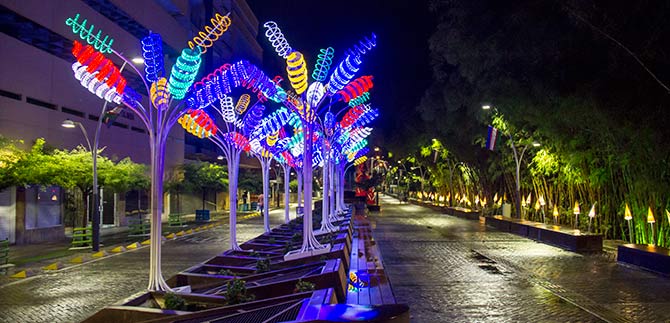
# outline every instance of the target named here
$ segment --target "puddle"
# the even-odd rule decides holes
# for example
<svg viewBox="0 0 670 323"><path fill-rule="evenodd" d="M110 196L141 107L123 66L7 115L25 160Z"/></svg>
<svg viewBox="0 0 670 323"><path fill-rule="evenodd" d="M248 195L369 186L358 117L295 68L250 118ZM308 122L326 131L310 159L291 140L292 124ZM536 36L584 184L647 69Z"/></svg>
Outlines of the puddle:
<svg viewBox="0 0 670 323"><path fill-rule="evenodd" d="M490 264L480 264L479 267L487 272L491 274L500 275L504 274L495 266Z"/></svg>

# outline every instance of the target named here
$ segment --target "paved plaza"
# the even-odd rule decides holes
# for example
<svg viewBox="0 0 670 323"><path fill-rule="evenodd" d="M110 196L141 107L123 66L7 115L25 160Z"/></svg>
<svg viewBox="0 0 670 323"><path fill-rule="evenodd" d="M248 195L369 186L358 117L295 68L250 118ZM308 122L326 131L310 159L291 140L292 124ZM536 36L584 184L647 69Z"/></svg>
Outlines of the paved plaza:
<svg viewBox="0 0 670 323"><path fill-rule="evenodd" d="M381 250L386 272L390 277L397 301L410 305L412 322L670 322L670 279L616 263L612 254L606 253L584 255L570 252L486 228L483 223L444 215L423 207L399 203L394 198L381 197L382 212L370 214L375 239ZM77 322L91 315L105 306L117 303L130 296L144 291L147 285L149 248L144 248L21 280L17 280L0 286L0 322ZM163 246L163 274L167 278L224 250L228 244L228 231L226 225L173 241L167 241ZM262 219L255 217L238 224L240 240L250 239L262 233ZM273 227L282 222L282 210L274 210L271 217Z"/></svg>
<svg viewBox="0 0 670 323"><path fill-rule="evenodd" d="M483 223L440 214L427 208L405 204L399 205L398 200L386 197L381 199L382 211L372 216L375 237L381 249L387 273L390 277L397 300L410 305L412 322L666 322L670 322L670 278L664 277L616 263L613 255L606 253L584 255L566 251L485 227Z"/></svg>
<svg viewBox="0 0 670 323"><path fill-rule="evenodd" d="M138 250L110 256L51 273L46 273L0 286L0 323L32 322L78 322L90 316L105 306L117 303L135 294L146 291L149 269L149 248L143 248ZM162 245L162 271L166 279L189 267L212 257L228 248L228 226L224 225L179 239L167 241ZM263 233L262 217L255 217L238 224L238 241L245 241ZM276 226L283 222L283 210L274 210L271 214L271 225ZM227 216L223 221L228 224Z"/></svg>

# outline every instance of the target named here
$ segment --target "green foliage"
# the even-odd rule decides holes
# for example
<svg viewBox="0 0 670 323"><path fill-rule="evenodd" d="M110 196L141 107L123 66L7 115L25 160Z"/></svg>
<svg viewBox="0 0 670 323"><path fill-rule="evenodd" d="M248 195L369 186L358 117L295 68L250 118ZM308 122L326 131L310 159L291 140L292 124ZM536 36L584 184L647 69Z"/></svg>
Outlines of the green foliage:
<svg viewBox="0 0 670 323"><path fill-rule="evenodd" d="M187 306L186 302L184 298L174 293L169 292L165 294L164 299L165 309L174 310L186 310Z"/></svg>
<svg viewBox="0 0 670 323"><path fill-rule="evenodd" d="M222 191L226 189L228 184L227 172L225 167L217 164L206 162L197 161L192 163L184 164L183 167L184 185L186 189L192 192L215 191Z"/></svg>
<svg viewBox="0 0 670 323"><path fill-rule="evenodd" d="M430 2L439 25L429 40L434 80L417 107L429 136L450 139L442 142L450 158L431 160L432 143L411 146L417 163L422 159L431 170L431 184L437 190L462 192L478 190L513 197L515 164L508 135L512 135L516 148L528 146L533 139L542 142L542 150L529 147L521 163L521 186L523 195L543 196L550 206L559 206L562 224L574 225L570 211L576 200L585 207L598 201L594 229L611 237L644 242L651 241L651 228L646 222L646 209L651 206L656 216L654 242L666 246L670 219L661 216L669 206L670 186L670 147L665 142L670 135L670 113L661 107L667 105L667 90L631 57L635 55L653 72L663 69L666 64L663 39L670 37L661 8L668 9L670 5L647 2L542 2L523 0L511 4L492 0L473 1L453 0ZM496 151L482 150L486 128L490 123L500 130ZM622 214L624 203L629 203L634 214L632 240ZM489 113L481 110L483 100L495 107ZM626 45L631 51L623 50L612 38ZM469 168L453 167L457 162L465 162Z"/></svg>
<svg viewBox="0 0 670 323"><path fill-rule="evenodd" d="M253 194L259 194L263 191L262 184L262 174L260 170L252 169L245 169L241 168L239 172L238 183L238 188L243 191L247 191Z"/></svg>
<svg viewBox="0 0 670 323"><path fill-rule="evenodd" d="M256 295L248 294L246 287L246 281L235 278L227 282L224 296L226 299L226 304L231 305L238 304L254 300Z"/></svg>
<svg viewBox="0 0 670 323"><path fill-rule="evenodd" d="M234 272L232 270L228 269L222 269L218 271L218 275L229 276L236 276Z"/></svg>
<svg viewBox="0 0 670 323"><path fill-rule="evenodd" d="M315 288L315 284L310 282L302 281L302 279L299 279L295 286L294 292L299 292L297 293L304 292L313 291Z"/></svg>
<svg viewBox="0 0 670 323"><path fill-rule="evenodd" d="M262 259L258 259L255 266L256 270L255 271L256 273L260 273L269 271L271 266L270 265L270 259L266 258Z"/></svg>

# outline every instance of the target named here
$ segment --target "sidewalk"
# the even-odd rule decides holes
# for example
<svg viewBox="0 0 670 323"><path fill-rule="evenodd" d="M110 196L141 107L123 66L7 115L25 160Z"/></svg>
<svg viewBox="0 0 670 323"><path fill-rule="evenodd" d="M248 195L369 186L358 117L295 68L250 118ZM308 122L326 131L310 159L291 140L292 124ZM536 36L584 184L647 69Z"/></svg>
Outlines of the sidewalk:
<svg viewBox="0 0 670 323"><path fill-rule="evenodd" d="M90 258L93 254L92 249L71 249L71 231L66 233L67 239L61 241L22 245L9 245L9 263L16 265L8 269L5 275L0 274L0 285L17 280L11 276L24 270L31 276L45 271L44 267L57 263L57 267L70 262L70 260L77 257ZM143 236L128 236L129 226L115 227L101 228L100 251L109 251L116 247L127 246L136 242L140 243L149 239L149 235ZM169 234L196 228L204 225L222 222L228 218L228 212L213 212L210 222L195 222L195 214L187 214L182 216L183 226L171 226L166 222L162 224L162 236ZM260 216L260 212L238 212L238 221Z"/></svg>

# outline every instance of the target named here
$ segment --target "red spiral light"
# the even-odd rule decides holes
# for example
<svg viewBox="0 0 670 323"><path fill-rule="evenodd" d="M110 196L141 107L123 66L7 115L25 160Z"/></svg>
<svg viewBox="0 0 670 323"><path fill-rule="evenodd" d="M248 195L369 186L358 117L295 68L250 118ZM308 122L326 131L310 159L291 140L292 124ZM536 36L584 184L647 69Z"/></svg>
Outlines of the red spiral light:
<svg viewBox="0 0 670 323"><path fill-rule="evenodd" d="M351 100L362 95L364 93L369 91L373 86L373 76L367 75L369 76L362 76L352 81L346 86L341 90L336 93L347 103Z"/></svg>
<svg viewBox="0 0 670 323"><path fill-rule="evenodd" d="M249 152L251 149L251 145L250 147L249 141L245 136L237 132L231 132L227 133L223 136L225 140L234 144L234 145L240 149L244 150L245 152Z"/></svg>
<svg viewBox="0 0 670 323"><path fill-rule="evenodd" d="M340 124L343 129L346 128L350 127L365 111L365 107L363 106L356 106L347 111L347 112L340 123Z"/></svg>
<svg viewBox="0 0 670 323"><path fill-rule="evenodd" d="M90 45L83 46L83 44L75 40L73 44L72 53L80 64L84 66L87 66L86 71L92 74L95 74L95 77L98 81L103 82L110 88L115 88L116 92L122 95L124 92L127 82L120 74L119 69L109 59L105 58L103 54L97 51Z"/></svg>

